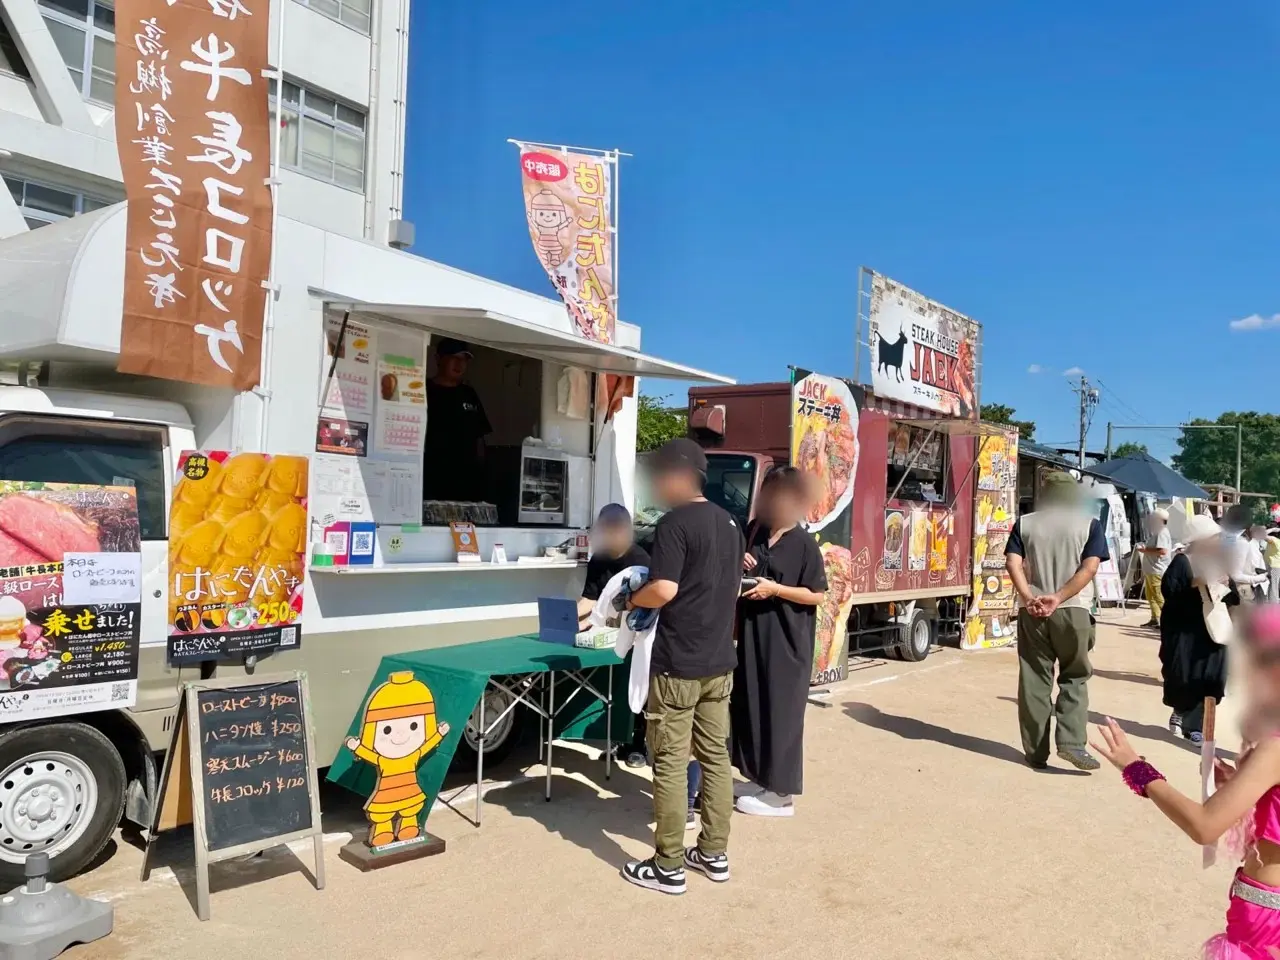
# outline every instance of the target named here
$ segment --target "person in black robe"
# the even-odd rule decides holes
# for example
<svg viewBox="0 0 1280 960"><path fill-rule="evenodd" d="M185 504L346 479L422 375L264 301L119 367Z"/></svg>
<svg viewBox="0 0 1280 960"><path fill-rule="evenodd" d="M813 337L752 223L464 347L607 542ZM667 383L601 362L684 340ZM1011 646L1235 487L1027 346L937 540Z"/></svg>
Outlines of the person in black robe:
<svg viewBox="0 0 1280 960"><path fill-rule="evenodd" d="M1216 525L1206 518L1197 518L1198 523L1192 526L1185 551L1176 555L1163 575L1161 585L1164 604L1160 620L1161 643L1159 651L1163 684L1163 703L1173 710L1169 723L1170 731L1198 743L1202 740L1204 698L1211 697L1220 702L1224 695L1227 675L1227 648L1212 639L1205 621L1201 583L1225 577L1226 563ZM1231 604L1239 599L1229 594L1224 602Z"/></svg>
<svg viewBox="0 0 1280 960"><path fill-rule="evenodd" d="M793 816L793 797L802 792L803 726L814 653L816 612L827 586L822 557L815 539L799 523L806 513L808 497L804 473L790 466L770 472L762 485L763 521L753 532L744 561L745 576L758 582L744 594L739 606L738 657L731 698L732 762L750 783L738 786L735 807L739 812L763 816Z"/></svg>

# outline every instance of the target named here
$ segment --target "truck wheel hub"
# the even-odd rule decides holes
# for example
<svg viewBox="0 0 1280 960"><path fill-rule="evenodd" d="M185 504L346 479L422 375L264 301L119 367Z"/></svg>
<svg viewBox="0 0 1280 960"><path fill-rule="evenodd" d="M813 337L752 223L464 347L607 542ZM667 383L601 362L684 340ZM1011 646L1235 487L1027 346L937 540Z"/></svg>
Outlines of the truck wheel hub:
<svg viewBox="0 0 1280 960"><path fill-rule="evenodd" d="M84 832L96 807L96 781L88 767L79 758L63 753L50 752L29 756L10 766L0 775L0 859L20 863L28 853L38 851L53 854L75 843Z"/></svg>

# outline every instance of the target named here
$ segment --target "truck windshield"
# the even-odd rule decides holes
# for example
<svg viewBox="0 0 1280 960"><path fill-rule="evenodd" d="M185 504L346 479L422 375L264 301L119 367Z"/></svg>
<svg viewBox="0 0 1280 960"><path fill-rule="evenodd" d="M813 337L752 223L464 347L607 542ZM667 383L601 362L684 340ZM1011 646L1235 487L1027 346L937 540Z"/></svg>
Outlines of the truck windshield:
<svg viewBox="0 0 1280 960"><path fill-rule="evenodd" d="M708 458L708 474L704 493L708 500L729 512L745 531L749 522L756 480L757 461L753 458L736 455L709 453ZM657 503L650 489L642 455L637 473L635 521L640 542L644 545L651 534L652 528L665 511Z"/></svg>

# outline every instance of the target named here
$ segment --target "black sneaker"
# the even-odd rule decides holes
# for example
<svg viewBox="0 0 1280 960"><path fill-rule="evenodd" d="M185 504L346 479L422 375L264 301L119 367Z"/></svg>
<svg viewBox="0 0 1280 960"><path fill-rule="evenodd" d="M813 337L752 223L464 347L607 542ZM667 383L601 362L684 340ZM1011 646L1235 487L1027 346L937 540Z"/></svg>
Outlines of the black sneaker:
<svg viewBox="0 0 1280 960"><path fill-rule="evenodd" d="M683 866L668 870L657 865L654 857L641 861L630 861L625 864L621 872L624 879L631 883L644 888L672 895L683 895L686 889L686 876Z"/></svg>
<svg viewBox="0 0 1280 960"><path fill-rule="evenodd" d="M1024 760L1029 767L1035 770L1046 770L1048 765L1047 761L1029 756L1024 756Z"/></svg>
<svg viewBox="0 0 1280 960"><path fill-rule="evenodd" d="M718 883L728 881L730 877L729 865L726 854L708 855L703 853L696 846L685 849L685 866L689 869L702 873L711 880Z"/></svg>
<svg viewBox="0 0 1280 960"><path fill-rule="evenodd" d="M1082 771L1095 771L1100 769L1100 762L1083 748L1062 748L1057 751L1057 756Z"/></svg>

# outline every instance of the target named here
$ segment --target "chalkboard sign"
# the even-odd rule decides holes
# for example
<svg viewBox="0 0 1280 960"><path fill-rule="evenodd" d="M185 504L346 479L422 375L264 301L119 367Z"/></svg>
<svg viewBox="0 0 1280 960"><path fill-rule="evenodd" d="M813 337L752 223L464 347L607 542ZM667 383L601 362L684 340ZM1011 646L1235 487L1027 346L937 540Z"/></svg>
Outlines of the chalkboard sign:
<svg viewBox="0 0 1280 960"><path fill-rule="evenodd" d="M322 838L307 686L304 673L243 680L188 683L175 722L154 811L142 879L149 876L150 843L160 832L190 823L194 824L197 873L197 912L201 919L209 918L208 864L309 837L315 841L316 888L323 888Z"/></svg>
<svg viewBox="0 0 1280 960"><path fill-rule="evenodd" d="M312 828L308 751L303 723L301 681L293 680L228 689L204 689L195 691L198 714L198 734L203 780L202 802L208 847L212 852Z"/></svg>

